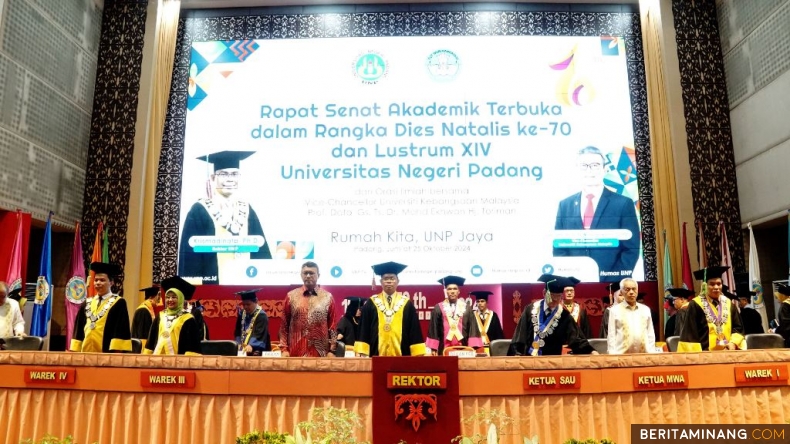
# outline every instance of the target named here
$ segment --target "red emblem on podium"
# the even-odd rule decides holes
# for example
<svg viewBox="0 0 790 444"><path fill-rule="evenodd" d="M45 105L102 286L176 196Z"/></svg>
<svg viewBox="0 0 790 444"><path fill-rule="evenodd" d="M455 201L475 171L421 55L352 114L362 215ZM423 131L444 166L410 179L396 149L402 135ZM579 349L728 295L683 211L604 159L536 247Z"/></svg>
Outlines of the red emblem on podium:
<svg viewBox="0 0 790 444"><path fill-rule="evenodd" d="M427 419L424 412L424 403L427 408L427 414L432 415L435 421L437 421L438 407L437 396L432 394L400 394L395 396L395 420L405 413L406 406L408 409L408 413L405 418L408 422L410 420L415 433L419 430L422 421Z"/></svg>

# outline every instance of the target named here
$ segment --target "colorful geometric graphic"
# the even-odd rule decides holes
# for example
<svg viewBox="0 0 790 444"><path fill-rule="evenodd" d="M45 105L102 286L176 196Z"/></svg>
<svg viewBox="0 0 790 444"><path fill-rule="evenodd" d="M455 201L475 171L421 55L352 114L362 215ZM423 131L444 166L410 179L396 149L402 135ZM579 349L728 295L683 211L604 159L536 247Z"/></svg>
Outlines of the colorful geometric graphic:
<svg viewBox="0 0 790 444"><path fill-rule="evenodd" d="M307 241L300 242L290 241L278 241L275 248L274 259L283 260L300 259L315 259L315 254L314 243Z"/></svg>
<svg viewBox="0 0 790 444"><path fill-rule="evenodd" d="M604 185L617 193L628 197L638 203L637 172L635 154L635 148L626 146L621 149L619 153L606 153L606 159L605 168L607 172L604 178Z"/></svg>
<svg viewBox="0 0 790 444"><path fill-rule="evenodd" d="M548 65L554 71L564 71L557 83L556 90L556 96L559 102L568 106L580 106L591 103L595 97L595 90L592 85L591 81L577 72L577 46L574 46L569 53L560 58L558 62Z"/></svg>
<svg viewBox="0 0 790 444"><path fill-rule="evenodd" d="M235 40L233 41L219 41L197 42L193 43L191 52L187 105L188 110L192 111L206 98L214 83L228 78L239 65L260 47L255 40Z"/></svg>

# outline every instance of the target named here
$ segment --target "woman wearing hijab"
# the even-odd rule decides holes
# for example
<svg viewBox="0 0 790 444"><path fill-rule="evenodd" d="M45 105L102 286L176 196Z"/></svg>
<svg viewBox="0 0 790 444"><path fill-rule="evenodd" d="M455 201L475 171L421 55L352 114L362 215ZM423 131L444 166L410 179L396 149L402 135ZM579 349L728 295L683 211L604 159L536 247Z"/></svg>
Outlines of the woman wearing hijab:
<svg viewBox="0 0 790 444"><path fill-rule="evenodd" d="M337 325L338 341L342 341L347 346L353 346L356 340L359 335L360 329L361 308L365 300L355 296L346 298L349 302L345 313Z"/></svg>
<svg viewBox="0 0 790 444"><path fill-rule="evenodd" d="M178 276L175 276L162 281L162 287L166 289L165 298L165 308L152 323L148 340L145 345L144 354L173 355L201 355L201 334L197 322L191 313L183 308L185 300L190 300L196 288Z"/></svg>

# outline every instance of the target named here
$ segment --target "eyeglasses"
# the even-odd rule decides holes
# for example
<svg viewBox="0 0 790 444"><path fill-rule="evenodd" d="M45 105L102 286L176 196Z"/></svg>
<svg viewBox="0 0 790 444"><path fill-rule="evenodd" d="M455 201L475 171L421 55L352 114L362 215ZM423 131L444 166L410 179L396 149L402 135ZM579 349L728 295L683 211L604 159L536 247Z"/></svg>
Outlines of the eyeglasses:
<svg viewBox="0 0 790 444"><path fill-rule="evenodd" d="M240 177L240 173L238 172L219 172L215 174L215 175L220 178L235 178L233 179Z"/></svg>
<svg viewBox="0 0 790 444"><path fill-rule="evenodd" d="M580 163L579 162L578 167L583 170L597 170L602 168L604 164L600 163L588 163L590 164L584 163Z"/></svg>

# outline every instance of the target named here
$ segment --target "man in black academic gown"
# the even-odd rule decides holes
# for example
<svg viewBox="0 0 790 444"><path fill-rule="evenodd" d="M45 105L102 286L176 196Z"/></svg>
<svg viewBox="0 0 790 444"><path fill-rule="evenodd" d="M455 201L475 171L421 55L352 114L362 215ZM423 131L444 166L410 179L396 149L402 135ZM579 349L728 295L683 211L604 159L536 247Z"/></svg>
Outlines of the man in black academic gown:
<svg viewBox="0 0 790 444"><path fill-rule="evenodd" d="M569 277L568 281L572 284L563 289L563 299L562 303L564 307L571 315L582 333L586 338L590 338L592 334L586 309L577 302L575 302L575 285L581 281L573 277Z"/></svg>
<svg viewBox="0 0 790 444"><path fill-rule="evenodd" d="M532 303L524 310L516 328L512 342L512 347L516 355L534 356L547 355L561 355L563 346L567 344L574 354L598 354L589 343L580 330L568 311L562 307L563 289L574 284L566 277L543 274L538 280L546 283L545 298Z"/></svg>
<svg viewBox="0 0 790 444"><path fill-rule="evenodd" d="M355 344L355 351L358 356L426 356L426 348L423 334L420 327L416 309L408 297L397 291L399 280L398 276L407 266L393 262L388 262L372 266L374 273L381 277L382 292L371 297L363 306L361 324L360 335ZM379 322L380 317L384 323Z"/></svg>
<svg viewBox="0 0 790 444"><path fill-rule="evenodd" d="M157 285L139 290L144 293L146 300L135 310L132 321L131 332L132 338L139 339L144 347L148 339L152 323L156 316L155 306L161 301L160 288Z"/></svg>
<svg viewBox="0 0 790 444"><path fill-rule="evenodd" d="M762 317L756 310L747 306L751 301L752 297L756 295L756 292L750 291L749 284L746 282L736 285L736 292L737 302L740 309L740 314L743 325L745 335L752 334L760 334L765 333L762 322Z"/></svg>
<svg viewBox="0 0 790 444"><path fill-rule="evenodd" d="M777 317L778 326L774 329L774 333L781 335L784 339L786 348L790 348L790 286L779 284L777 284L777 289L775 294L781 302Z"/></svg>
<svg viewBox="0 0 790 444"><path fill-rule="evenodd" d="M460 289L465 282L464 278L457 276L447 276L437 281L445 287L445 300L435 305L432 311L426 343L427 352L432 355L442 355L446 347L467 346L475 348L483 348L483 343L470 305L459 299Z"/></svg>
<svg viewBox="0 0 790 444"><path fill-rule="evenodd" d="M235 260L256 259L272 259L270 249L257 215L248 202L238 200L235 195L238 190L241 177L240 162L254 153L253 151L223 151L198 158L214 165L214 172L210 177L214 190L212 197L199 199L189 210L181 230L181 239L179 247L178 274L186 279L199 280L204 284L221 284L224 271L221 265ZM228 253L196 252L190 244L190 239L194 236L214 236L218 238L237 236L259 236L261 244L256 252L248 253Z"/></svg>
<svg viewBox="0 0 790 444"><path fill-rule="evenodd" d="M77 352L107 353L112 352L132 352L129 318L125 299L116 294L112 293L112 286L116 277L121 274L121 268L115 264L95 262L90 265L90 269L94 272L93 284L96 291L96 296L82 305L76 315L73 338L70 345L70 351Z"/></svg>
<svg viewBox="0 0 790 444"><path fill-rule="evenodd" d="M260 356L261 352L271 350L270 337L268 327L268 318L264 310L258 306L257 292L261 290L259 289L235 293L242 298L242 309L237 316L236 324L234 334L236 342L245 353L249 356Z"/></svg>
<svg viewBox="0 0 790 444"><path fill-rule="evenodd" d="M489 297L494 294L489 291L473 291L469 294L475 297L478 310L474 312L475 316L475 321L480 331L483 342L487 352L490 354L489 348L492 341L502 339L504 339L503 329L497 313L488 308L488 303Z"/></svg>
<svg viewBox="0 0 790 444"><path fill-rule="evenodd" d="M744 331L741 318L735 305L722 293L722 274L730 267L722 266L714 266L694 271L694 278L703 281L703 291L689 303L678 346L678 352L686 352L742 349L745 343L744 338Z"/></svg>
<svg viewBox="0 0 790 444"><path fill-rule="evenodd" d="M681 287L668 289L673 306L674 313L667 322L665 326L665 339L672 336L679 336L685 321L685 318L688 312L688 302L694 295L694 291Z"/></svg>

